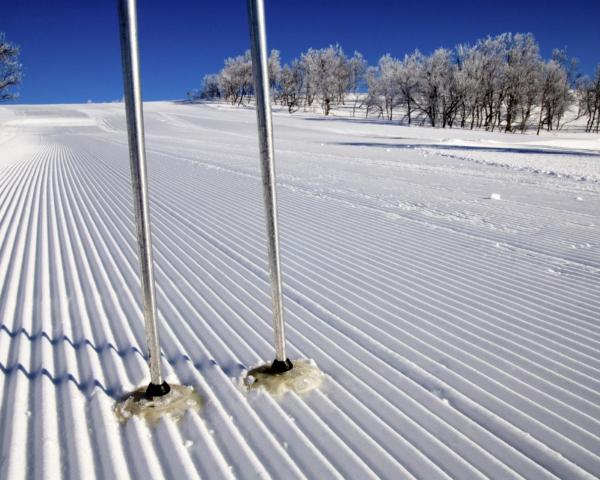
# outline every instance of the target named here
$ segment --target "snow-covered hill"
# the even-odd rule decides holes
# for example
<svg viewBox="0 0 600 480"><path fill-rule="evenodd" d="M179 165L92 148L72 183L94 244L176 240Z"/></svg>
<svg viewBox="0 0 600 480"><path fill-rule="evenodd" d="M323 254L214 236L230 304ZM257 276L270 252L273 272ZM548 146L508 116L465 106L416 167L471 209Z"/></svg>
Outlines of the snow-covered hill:
<svg viewBox="0 0 600 480"><path fill-rule="evenodd" d="M324 389L301 398L291 394L278 403L264 393L242 392L237 379L250 367L273 358L270 305L254 111L223 106L153 103L145 105L159 312L167 381L195 386L206 402L201 413L189 413L177 424L167 418L153 429L135 418L122 427L112 413L115 399L148 382L123 109L123 104L0 107L0 478L269 478L475 478L584 479L600 475L600 138L576 132L537 136L401 127L374 121L278 114L274 115L289 356L313 358L328 376Z"/></svg>

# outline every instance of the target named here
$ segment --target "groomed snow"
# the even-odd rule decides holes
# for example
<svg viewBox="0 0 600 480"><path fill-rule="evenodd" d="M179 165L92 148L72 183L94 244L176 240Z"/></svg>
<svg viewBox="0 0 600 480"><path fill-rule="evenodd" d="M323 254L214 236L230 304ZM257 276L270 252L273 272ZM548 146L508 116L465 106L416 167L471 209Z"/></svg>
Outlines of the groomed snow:
<svg viewBox="0 0 600 480"><path fill-rule="evenodd" d="M278 402L260 391L245 394L238 381L244 371L273 358L271 318L254 110L215 105L152 103L145 106L159 313L167 381L193 386L204 398L202 410L187 413L179 423L164 418L153 428L135 418L122 426L113 413L114 400L148 382L142 321L123 104L0 107L0 478L275 478L590 479L600 476L600 144L597 136L574 133L519 135L396 126L379 122L276 112L275 125L285 301L290 358L313 358L327 377L322 389L302 398L290 393Z"/></svg>

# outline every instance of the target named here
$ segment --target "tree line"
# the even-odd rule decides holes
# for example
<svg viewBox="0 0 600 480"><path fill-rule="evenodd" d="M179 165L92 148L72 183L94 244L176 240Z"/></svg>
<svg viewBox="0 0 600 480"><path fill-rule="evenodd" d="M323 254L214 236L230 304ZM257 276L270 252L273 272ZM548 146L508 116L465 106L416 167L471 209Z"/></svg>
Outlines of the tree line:
<svg viewBox="0 0 600 480"><path fill-rule="evenodd" d="M274 101L286 107L291 114L302 108L320 107L324 115L329 115L334 106L351 104L353 116L361 109L367 117L372 115L390 120L399 118L409 124L429 124L434 127L483 128L490 131L523 132L529 128L554 130L562 127L568 109L577 108L577 118L586 118L586 132L600 132L600 64L592 78L580 76L577 60L569 58L564 50L554 50L550 59L542 59L537 41L531 33L504 33L475 41L474 45L460 44L452 49L440 48L427 56L417 50L399 59L387 54L381 57L376 66L370 66L359 51L348 57L339 44L319 49L311 48L289 63L281 66L280 51L272 50L269 59L269 75ZM253 101L251 55L247 52L243 55L227 58L221 72L204 76L200 89L187 93L190 99L218 99L239 105Z"/></svg>

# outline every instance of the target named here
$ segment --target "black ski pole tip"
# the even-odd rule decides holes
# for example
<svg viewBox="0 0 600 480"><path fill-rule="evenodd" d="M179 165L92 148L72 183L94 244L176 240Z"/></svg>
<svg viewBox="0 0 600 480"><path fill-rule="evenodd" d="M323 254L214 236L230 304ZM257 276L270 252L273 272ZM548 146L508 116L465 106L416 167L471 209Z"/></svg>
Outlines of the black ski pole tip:
<svg viewBox="0 0 600 480"><path fill-rule="evenodd" d="M151 383L148 386L144 395L146 399L151 399L155 397L159 397L168 394L171 390L169 385L166 381L159 385Z"/></svg>
<svg viewBox="0 0 600 480"><path fill-rule="evenodd" d="M270 369L271 373L277 374L279 373L283 373L292 369L294 367L293 366L292 362L288 359L284 361L276 359L275 359L272 364Z"/></svg>

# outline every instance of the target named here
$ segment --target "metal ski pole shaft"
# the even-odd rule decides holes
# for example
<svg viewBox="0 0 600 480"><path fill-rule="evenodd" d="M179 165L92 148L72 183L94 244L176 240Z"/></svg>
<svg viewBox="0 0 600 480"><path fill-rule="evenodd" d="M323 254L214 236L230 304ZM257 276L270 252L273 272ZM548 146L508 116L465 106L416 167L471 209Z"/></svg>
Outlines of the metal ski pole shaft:
<svg viewBox="0 0 600 480"><path fill-rule="evenodd" d="M267 228L268 252L271 287L276 358L273 364L273 370L285 371L291 369L292 365L286 356L286 351L284 325L284 316L277 216L277 204L272 123L270 100L264 7L263 0L247 0L254 85L256 101L263 195Z"/></svg>
<svg viewBox="0 0 600 480"><path fill-rule="evenodd" d="M170 387L163 379L161 370L160 353L154 280L146 165L143 116L139 68L137 25L136 0L118 0L121 51L124 83L124 92L134 206L139 254L141 284L144 304L144 317L149 355L149 366L151 381L146 392L147 397L161 396L169 392Z"/></svg>

